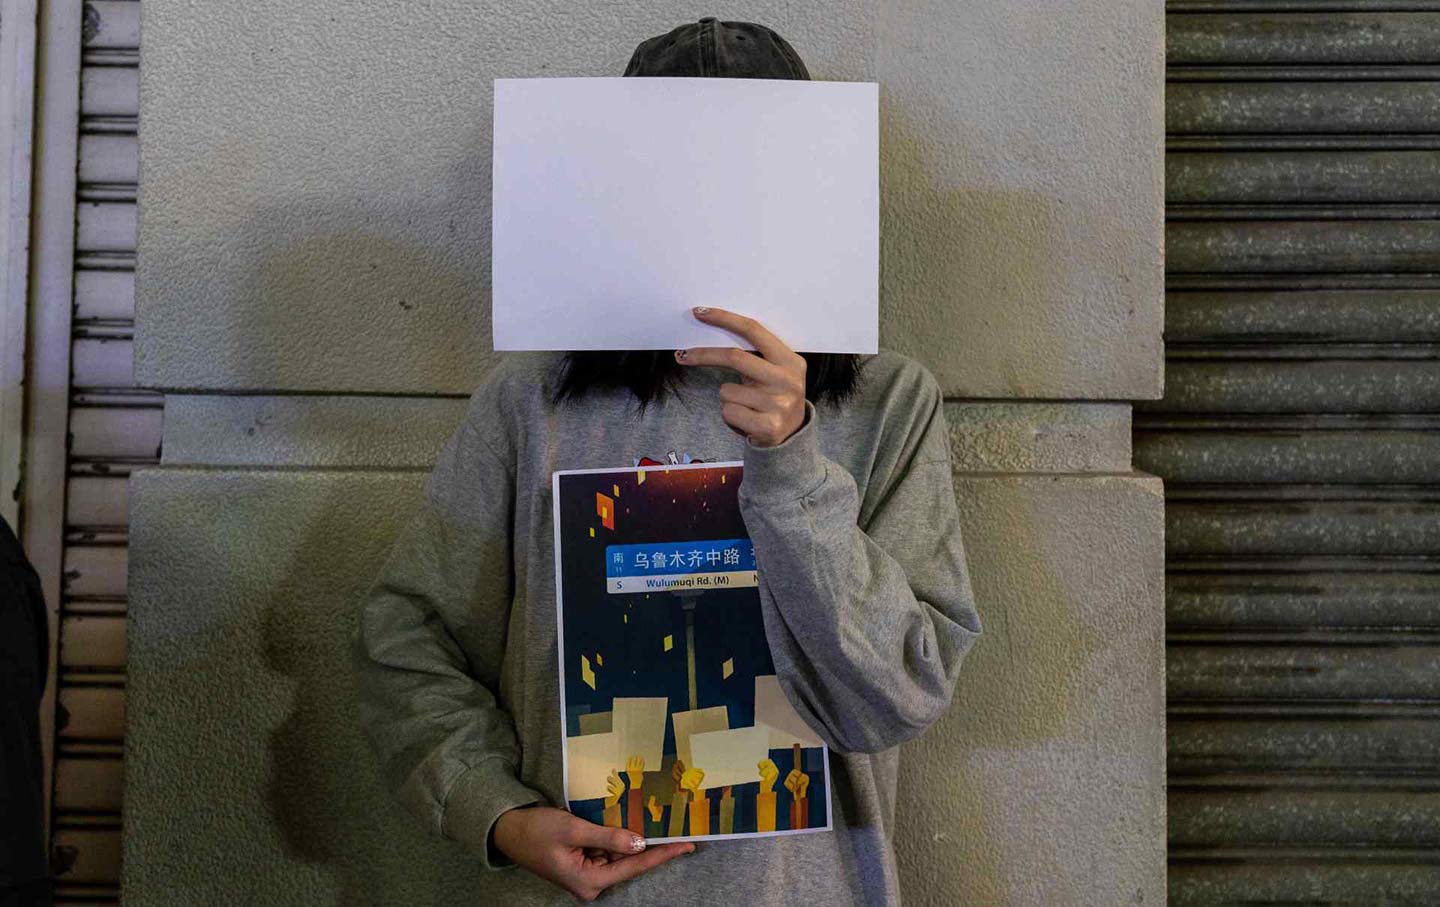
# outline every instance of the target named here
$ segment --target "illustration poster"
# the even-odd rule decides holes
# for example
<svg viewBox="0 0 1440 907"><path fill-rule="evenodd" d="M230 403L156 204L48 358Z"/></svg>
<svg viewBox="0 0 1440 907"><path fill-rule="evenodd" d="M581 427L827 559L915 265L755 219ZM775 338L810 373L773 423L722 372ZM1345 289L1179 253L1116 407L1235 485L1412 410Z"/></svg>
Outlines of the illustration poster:
<svg viewBox="0 0 1440 907"><path fill-rule="evenodd" d="M628 828L654 842L803 833L830 829L828 755L823 743L794 710L778 683L765 635L754 553L737 502L742 464L731 462L562 471L553 475L556 567L566 799L572 813L598 824Z"/></svg>

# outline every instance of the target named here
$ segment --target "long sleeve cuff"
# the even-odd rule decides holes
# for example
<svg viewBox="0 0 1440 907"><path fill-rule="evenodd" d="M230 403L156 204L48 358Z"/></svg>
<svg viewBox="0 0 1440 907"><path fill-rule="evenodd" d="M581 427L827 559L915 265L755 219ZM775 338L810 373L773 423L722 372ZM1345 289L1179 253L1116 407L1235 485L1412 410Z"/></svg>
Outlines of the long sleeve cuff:
<svg viewBox="0 0 1440 907"><path fill-rule="evenodd" d="M487 869L498 869L513 865L494 845L491 835L494 825L500 816L511 809L545 803L544 796L521 783L505 761L493 758L484 760L465 771L455 783L446 801L442 821L444 835L460 842L472 853L479 856Z"/></svg>
<svg viewBox="0 0 1440 907"><path fill-rule="evenodd" d="M826 478L825 462L820 452L818 439L817 410L808 398L805 403L806 417L801 427L781 444L767 447L757 446L747 440L744 456L744 469L739 494L743 497L796 499L804 496L819 486Z"/></svg>

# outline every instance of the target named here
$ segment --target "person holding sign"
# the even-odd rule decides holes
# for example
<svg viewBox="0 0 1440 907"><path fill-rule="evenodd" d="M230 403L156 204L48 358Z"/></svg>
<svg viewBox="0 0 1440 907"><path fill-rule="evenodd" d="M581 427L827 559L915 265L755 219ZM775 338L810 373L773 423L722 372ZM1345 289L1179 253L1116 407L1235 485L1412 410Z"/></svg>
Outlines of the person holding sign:
<svg viewBox="0 0 1440 907"><path fill-rule="evenodd" d="M898 903L899 891L892 841L898 746L922 733L949 708L962 662L981 632L961 538L942 392L928 369L895 352L798 352L736 298L725 308L699 305L686 315L736 344L679 349L575 350L505 357L474 393L463 421L440 455L416 516L402 533L365 601L354 639L361 722L390 786L433 832L460 843L493 874L480 900L512 906L566 904L612 892L628 904L781 906L803 900L836 907ZM552 470L631 464L673 448L709 461L744 461L738 501L757 561L757 586L778 690L832 755L826 802L811 804L807 768L748 758L742 765L651 765L651 778L619 748L619 723L581 740L596 757L607 822L591 823L565 810L557 671L552 519L547 496ZM762 25L703 19L641 43L626 75L804 80L810 77L791 45ZM807 811L824 810L832 830L774 837L712 837L705 773L713 787L759 784L756 796L720 798L719 826L753 803L762 826L776 827L777 801L791 804L788 826L808 826ZM705 842L650 843L630 828L660 829L660 803L643 791L666 793L667 768L675 779L668 830L685 821ZM596 519L626 519L622 498ZM827 230L825 211L815 211L811 229ZM757 201L755 229L764 229L765 208Z"/></svg>

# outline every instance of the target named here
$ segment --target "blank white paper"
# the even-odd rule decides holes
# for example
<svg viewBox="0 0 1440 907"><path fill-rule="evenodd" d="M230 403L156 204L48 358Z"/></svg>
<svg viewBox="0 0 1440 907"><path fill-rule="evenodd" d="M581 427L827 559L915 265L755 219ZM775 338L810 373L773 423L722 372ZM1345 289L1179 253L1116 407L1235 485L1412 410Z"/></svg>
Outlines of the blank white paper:
<svg viewBox="0 0 1440 907"><path fill-rule="evenodd" d="M698 733L729 729L728 710L727 706L715 706L695 710L676 712L671 715L677 746L677 758L688 767L692 765L693 756L690 746L691 736Z"/></svg>
<svg viewBox="0 0 1440 907"><path fill-rule="evenodd" d="M671 349L694 346L751 346L745 339L697 321L689 310L696 305L721 307L755 317L797 351L875 353L878 341L878 93L876 83L703 78L496 79L494 121L492 302L494 347L498 350Z"/></svg>
<svg viewBox="0 0 1440 907"><path fill-rule="evenodd" d="M613 730L619 737L619 758L628 764L629 757L638 756L644 760L645 768L652 771L659 771L663 758L663 748L668 712L668 699L664 697L617 697L613 700Z"/></svg>
<svg viewBox="0 0 1440 907"><path fill-rule="evenodd" d="M700 768L704 773L700 787L706 790L760 781L759 764L769 757L768 748L770 729L763 724L748 727L694 734L689 738L694 762L689 768Z"/></svg>

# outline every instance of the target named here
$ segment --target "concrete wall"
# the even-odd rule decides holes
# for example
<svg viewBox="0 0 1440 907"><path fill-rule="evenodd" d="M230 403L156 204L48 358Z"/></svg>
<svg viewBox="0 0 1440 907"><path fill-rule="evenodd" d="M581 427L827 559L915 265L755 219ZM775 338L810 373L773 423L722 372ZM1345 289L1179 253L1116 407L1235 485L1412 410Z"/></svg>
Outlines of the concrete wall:
<svg viewBox="0 0 1440 907"><path fill-rule="evenodd" d="M424 838L380 790L355 730L341 644L347 616L460 412L460 400L488 369L489 80L506 76L619 74L637 41L701 14L766 22L791 38L817 78L878 80L882 85L883 345L921 358L946 388L967 542L986 635L965 670L952 715L905 754L899 842L911 904L1155 904L1163 901L1162 501L1158 480L1131 471L1127 403L1161 395L1161 4L1156 1L1003 4L920 2L625 4L446 2L421 5L147 0L144 7L137 377L168 393L163 465L133 479L125 897L132 906L208 903L434 903L449 893L471 898L484 880L446 843Z"/></svg>

